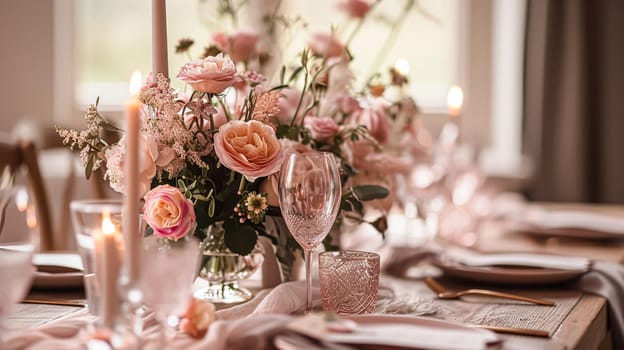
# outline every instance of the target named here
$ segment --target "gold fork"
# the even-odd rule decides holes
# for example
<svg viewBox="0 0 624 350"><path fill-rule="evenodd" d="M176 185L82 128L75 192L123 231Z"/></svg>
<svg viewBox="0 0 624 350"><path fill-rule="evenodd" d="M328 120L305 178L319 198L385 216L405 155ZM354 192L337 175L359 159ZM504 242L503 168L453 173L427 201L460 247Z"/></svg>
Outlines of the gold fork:
<svg viewBox="0 0 624 350"><path fill-rule="evenodd" d="M540 305L551 306L556 305L553 301L542 299L529 297L508 293L496 291L480 289L468 289L460 291L453 291L449 290L430 277L426 277L425 280L425 284L441 299L457 299L462 297L471 295L476 296L482 296L495 297L512 300L522 301Z"/></svg>

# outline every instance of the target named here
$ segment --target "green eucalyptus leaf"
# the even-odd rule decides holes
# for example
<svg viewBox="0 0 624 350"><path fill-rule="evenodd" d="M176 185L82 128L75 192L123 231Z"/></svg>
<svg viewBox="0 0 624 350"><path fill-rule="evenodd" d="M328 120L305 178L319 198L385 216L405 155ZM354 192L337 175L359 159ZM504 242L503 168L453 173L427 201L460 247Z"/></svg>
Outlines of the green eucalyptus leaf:
<svg viewBox="0 0 624 350"><path fill-rule="evenodd" d="M209 217L213 217L215 212L215 200L213 196L209 202L208 209L208 213Z"/></svg>
<svg viewBox="0 0 624 350"><path fill-rule="evenodd" d="M90 179L91 176L93 171L93 167L95 160L95 154L91 153L88 158L87 164L85 166L85 176L87 180Z"/></svg>
<svg viewBox="0 0 624 350"><path fill-rule="evenodd" d="M361 201L367 201L386 198L389 194L388 189L384 187L375 185L359 185L352 188L353 194L354 192L355 197Z"/></svg>

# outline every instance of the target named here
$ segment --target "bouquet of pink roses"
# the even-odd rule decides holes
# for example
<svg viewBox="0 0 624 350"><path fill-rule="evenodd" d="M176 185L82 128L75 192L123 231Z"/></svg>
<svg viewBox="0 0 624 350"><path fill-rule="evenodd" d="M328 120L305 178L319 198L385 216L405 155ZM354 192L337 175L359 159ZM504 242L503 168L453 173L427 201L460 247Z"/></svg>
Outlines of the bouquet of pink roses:
<svg viewBox="0 0 624 350"><path fill-rule="evenodd" d="M253 66L250 62L262 56L257 47L258 37L253 33L237 33L230 36L221 33L214 36L214 42L204 58L191 60L180 69L177 78L186 82L192 91L178 91L171 88L169 79L162 75L148 77L138 97L144 106L141 133L141 188L145 201L144 215L155 234L175 240L191 233L204 239L209 225L221 222L225 231L224 244L234 253L246 255L253 249L259 234L271 236L278 245L278 258L291 259L294 245L266 231L265 219L277 202L274 185L270 177L278 171L287 152L325 151L333 153L340 165L344 186L341 217L365 223L363 201L387 199L394 174L407 166L402 160L384 151L383 145L388 143L393 122L400 116L413 118L418 109L411 99L392 104L380 96L384 84L371 82L364 91L354 93L353 86L354 76L350 69L351 54L332 32L314 34L301 54L300 64L294 67L283 67L276 82L271 85L261 73L243 68ZM97 101L86 113L87 129L82 131L58 128L59 135L74 149L79 149L88 176L101 166L113 190L123 192L125 139L124 132L97 112ZM121 134L118 140L108 142L100 137L105 130ZM186 39L178 43L178 52L187 52L193 41ZM382 234L385 229L385 216L371 222ZM391 202L379 203L386 209Z"/></svg>

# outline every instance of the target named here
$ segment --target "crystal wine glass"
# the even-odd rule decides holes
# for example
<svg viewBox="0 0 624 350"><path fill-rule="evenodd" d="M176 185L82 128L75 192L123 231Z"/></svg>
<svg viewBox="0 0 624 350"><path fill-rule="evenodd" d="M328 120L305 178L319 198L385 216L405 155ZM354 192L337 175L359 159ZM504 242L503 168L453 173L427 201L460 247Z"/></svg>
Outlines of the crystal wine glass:
<svg viewBox="0 0 624 350"><path fill-rule="evenodd" d="M337 164L333 154L321 152L311 152L307 153L291 153L281 167L279 182L279 201L283 218L292 235L304 250L304 254L306 273L306 314L312 310L311 280L311 253L326 237L335 221L340 206L341 192L341 183Z"/></svg>
<svg viewBox="0 0 624 350"><path fill-rule="evenodd" d="M168 348L167 344L174 334L179 322L179 317L184 311L191 296L192 285L197 272L199 257L199 241L193 237L186 237L176 241L172 241L154 236L144 239L144 253L142 258L140 286L145 304L154 311L161 327L161 342L162 348Z"/></svg>

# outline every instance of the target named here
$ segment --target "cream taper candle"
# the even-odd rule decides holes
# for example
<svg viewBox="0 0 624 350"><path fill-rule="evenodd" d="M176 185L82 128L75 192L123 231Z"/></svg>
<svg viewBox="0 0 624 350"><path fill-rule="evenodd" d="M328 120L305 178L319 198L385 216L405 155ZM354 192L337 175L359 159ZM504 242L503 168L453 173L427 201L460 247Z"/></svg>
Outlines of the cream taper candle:
<svg viewBox="0 0 624 350"><path fill-rule="evenodd" d="M166 0L152 0L152 62L153 66L152 71L154 75L154 80L156 80L157 73L161 73L168 77L167 37L166 12Z"/></svg>
<svg viewBox="0 0 624 350"><path fill-rule="evenodd" d="M130 283L136 282L139 277L140 265L140 258L142 250L142 235L139 231L140 198L139 187L139 149L140 127L141 123L140 116L140 112L141 104L136 97L141 85L141 76L139 72L134 72L129 87L131 97L126 105L126 121L127 127L126 131L125 168L125 187L124 206L123 225L125 254L124 259L126 266L127 276Z"/></svg>
<svg viewBox="0 0 624 350"><path fill-rule="evenodd" d="M99 286L101 296L99 306L100 324L107 328L113 328L119 309L119 297L118 293L119 273L119 254L118 233L110 217L110 213L103 213L101 230L98 230L93 233L94 243L94 252L96 276Z"/></svg>

